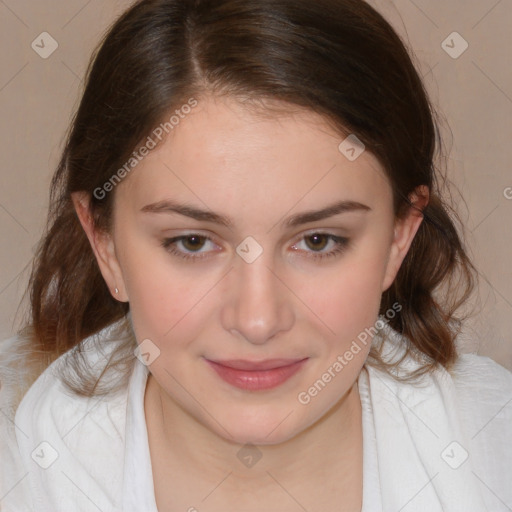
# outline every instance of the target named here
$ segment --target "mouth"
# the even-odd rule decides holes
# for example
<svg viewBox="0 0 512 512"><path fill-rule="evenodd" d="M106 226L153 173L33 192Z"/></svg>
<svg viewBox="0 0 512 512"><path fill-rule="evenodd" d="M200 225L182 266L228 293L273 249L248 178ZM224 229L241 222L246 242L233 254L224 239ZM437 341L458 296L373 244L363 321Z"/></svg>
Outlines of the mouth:
<svg viewBox="0 0 512 512"><path fill-rule="evenodd" d="M255 362L243 360L236 360L214 361L206 359L207 362L221 379L230 384L240 389L255 391L271 389L277 387L285 382L301 369L309 358L302 359L273 359L259 362Z"/></svg>

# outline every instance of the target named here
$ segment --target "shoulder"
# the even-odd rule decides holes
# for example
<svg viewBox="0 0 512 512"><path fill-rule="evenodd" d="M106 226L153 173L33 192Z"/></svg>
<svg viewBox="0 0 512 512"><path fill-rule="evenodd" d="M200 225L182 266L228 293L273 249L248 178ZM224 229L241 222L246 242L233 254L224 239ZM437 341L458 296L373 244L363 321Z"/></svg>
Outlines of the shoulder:
<svg viewBox="0 0 512 512"><path fill-rule="evenodd" d="M460 353L454 366L449 372L456 383L472 384L477 383L487 388L493 389L493 385L501 383L508 387L509 391L512 389L512 372L489 357L473 353Z"/></svg>
<svg viewBox="0 0 512 512"><path fill-rule="evenodd" d="M433 371L416 380L402 382L395 379L395 374L404 377L423 366L425 362L421 357L410 352L391 374L374 370L387 389L407 400L407 404L435 403L430 398L439 397L437 403L449 414L453 413L459 417L467 434L477 445L494 444L499 439L507 439L509 447L507 455L512 464L512 372L490 358L473 353L459 353L456 361L450 369L439 366ZM384 341L380 346L381 352L388 362L399 361L405 350L406 342L400 334L387 327L384 331ZM436 414L434 407L431 414ZM441 410L437 410L437 414L441 414Z"/></svg>
<svg viewBox="0 0 512 512"><path fill-rule="evenodd" d="M29 510L23 503L23 497L26 491L23 487L23 478L24 472L17 455L17 446L14 423L15 408L21 397L23 390L23 371L24 365L20 363L23 358L20 348L25 341L17 335L7 339L0 340L0 450L2 463L0 465L0 496L2 497L1 508L9 512L17 510L22 511Z"/></svg>
<svg viewBox="0 0 512 512"><path fill-rule="evenodd" d="M512 373L489 357L468 353L460 353L455 363L450 369L439 366L416 382L398 381L394 376L375 368L369 367L371 401L380 443L389 452L389 446L396 446L397 450L404 451L409 443L411 457L418 455L431 476L441 472L443 480L437 483L442 487L447 482L460 477L460 485L466 486L467 490L481 495L487 510L504 510L503 503L512 504L512 488L509 475L512 462ZM401 364L400 377L420 368L423 362L410 354ZM385 340L390 346L386 348L386 354L402 353L405 341L396 336Z"/></svg>
<svg viewBox="0 0 512 512"><path fill-rule="evenodd" d="M480 405L485 406L494 401L505 402L512 399L512 372L507 369L489 357L471 353L459 353L453 366L448 370L440 366L430 375L418 380L418 385L436 382L438 387L446 385L454 388L461 404L470 408L476 408ZM402 335L392 329L389 325L385 325L382 330L382 335L376 336L377 344L380 353L387 362L396 362L397 366L391 374L404 376L409 372L417 370L429 360L415 349L411 349L402 362L401 357L405 355L406 340ZM412 389L407 382L403 385L396 383L397 386ZM392 382L392 375L386 375L387 379Z"/></svg>
<svg viewBox="0 0 512 512"><path fill-rule="evenodd" d="M30 374L29 367L26 363L31 341L28 337L18 334L14 336L0 341L0 398L2 409L13 407L20 400L23 393L29 386Z"/></svg>
<svg viewBox="0 0 512 512"><path fill-rule="evenodd" d="M63 376L71 376L82 368L93 369L93 373L99 380L110 361L109 357L116 343L107 337L107 330L103 330L97 335L87 338L58 358L42 372L24 395L16 410L15 420L17 425L28 430L41 428L47 431L50 424L55 430L55 434L66 438L66 445L82 442L77 435L86 428L97 429L105 436L117 440L120 436L119 430L123 420L123 412L127 397L127 387L111 393L106 392L90 395L84 392L78 393L69 388L64 381ZM79 365L77 369L71 367L71 358L79 354ZM108 375L113 379L115 371Z"/></svg>
<svg viewBox="0 0 512 512"><path fill-rule="evenodd" d="M474 436L480 435L484 437L492 435L506 436L512 442L512 373L491 358L472 353L460 354L454 366L449 372L455 388L458 401L458 408L475 431L473 432Z"/></svg>
<svg viewBox="0 0 512 512"><path fill-rule="evenodd" d="M449 372L455 391L456 411L465 432L467 443L466 449L472 461L474 485L480 488L485 500L488 510L504 510L503 503L512 504L512 488L510 484L510 468L512 464L512 373L489 357L469 353L459 355L457 362Z"/></svg>
<svg viewBox="0 0 512 512"><path fill-rule="evenodd" d="M475 353L461 353L456 362L450 373L455 383L459 385L465 385L481 387L482 391L494 393L496 390L499 394L508 390L509 394L512 390L512 372L489 357L480 355ZM504 388L499 387L504 385Z"/></svg>
<svg viewBox="0 0 512 512"><path fill-rule="evenodd" d="M95 396L81 396L71 391L61 379L61 371L66 365L67 358L76 347L58 358L40 374L19 399L20 390L26 387L27 376L23 370L23 362L26 355L28 340L19 335L0 342L0 378L2 382L0 397L2 410L5 414L0 415L0 442L3 460L7 456L8 465L2 463L2 482L1 495L5 495L16 482L22 481L1 503L8 510L24 511L39 507L42 494L54 494L57 501L59 492L57 482L64 486L59 476L63 473L83 479L86 475L99 474L98 486L101 480L110 482L109 493L117 492L120 484L119 462L123 458L127 389L123 389L114 393ZM106 331L99 336L85 339L82 345L83 361L100 371L108 362L108 354L101 349L101 343L105 338ZM33 462L38 462L37 457L41 457L43 471ZM34 500L35 505L28 505L28 499Z"/></svg>

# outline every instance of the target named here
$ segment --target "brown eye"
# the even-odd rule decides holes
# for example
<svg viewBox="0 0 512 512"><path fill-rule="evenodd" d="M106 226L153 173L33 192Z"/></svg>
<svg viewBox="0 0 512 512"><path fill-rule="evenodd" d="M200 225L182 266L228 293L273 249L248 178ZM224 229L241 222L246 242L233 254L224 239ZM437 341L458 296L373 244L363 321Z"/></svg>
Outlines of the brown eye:
<svg viewBox="0 0 512 512"><path fill-rule="evenodd" d="M315 234L305 237L305 241L310 240L313 242L311 244L307 243L308 246L312 249L316 250L320 250L324 249L327 244L329 240L329 236L325 234Z"/></svg>
<svg viewBox="0 0 512 512"><path fill-rule="evenodd" d="M185 248L186 249L192 251L198 250L199 249L204 245L204 241L208 240L207 239L206 237L197 235L190 235L192 236L182 237L181 242Z"/></svg>
<svg viewBox="0 0 512 512"><path fill-rule="evenodd" d="M328 233L312 233L301 238L305 242L306 248L304 252L308 254L307 257L319 260L339 255L349 247L350 241L348 238L341 237ZM334 247L329 251L324 250L329 244L331 240ZM295 244L294 248L299 244Z"/></svg>
<svg viewBox="0 0 512 512"><path fill-rule="evenodd" d="M164 239L161 244L168 252L181 258L187 260L199 260L208 257L207 251L201 251L206 244L206 242L214 242L208 237L193 233L193 234ZM181 245L184 249L179 249L177 245Z"/></svg>

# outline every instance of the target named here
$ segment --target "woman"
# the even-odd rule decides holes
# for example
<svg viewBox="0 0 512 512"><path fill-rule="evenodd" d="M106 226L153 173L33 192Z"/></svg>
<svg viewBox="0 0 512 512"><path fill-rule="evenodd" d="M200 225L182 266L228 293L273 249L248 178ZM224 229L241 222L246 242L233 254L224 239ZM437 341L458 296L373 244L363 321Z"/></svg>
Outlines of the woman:
<svg viewBox="0 0 512 512"><path fill-rule="evenodd" d="M20 335L4 343L3 384L13 375L23 375L22 383L2 389L6 406L2 498L4 510L64 511L251 511L506 510L512 503L506 472L512 461L511 406L512 374L489 358L457 352L456 339L463 319L455 314L474 288L474 270L440 190L440 172L434 162L438 134L432 107L404 45L386 21L361 0L141 0L112 26L89 67L85 90L53 182L48 230L41 242L31 278L32 321Z"/></svg>

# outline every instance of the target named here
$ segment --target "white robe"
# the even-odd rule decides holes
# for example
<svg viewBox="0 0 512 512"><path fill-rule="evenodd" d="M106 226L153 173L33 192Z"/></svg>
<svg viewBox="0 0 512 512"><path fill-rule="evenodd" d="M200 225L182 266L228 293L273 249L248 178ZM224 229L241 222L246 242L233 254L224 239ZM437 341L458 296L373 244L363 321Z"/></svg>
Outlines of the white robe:
<svg viewBox="0 0 512 512"><path fill-rule="evenodd" d="M423 379L421 386L402 383L366 363L357 379L363 414L363 512L499 512L512 510L512 373L489 358L472 354L462 354L451 373L441 369ZM128 388L111 396L87 399L75 396L66 389L54 373L55 367L63 356L53 363L29 389L16 411L11 406L13 382L7 364L20 341L15 337L0 344L4 357L0 367L0 399L2 410L0 416L0 511L8 512L157 512L154 494L152 470L144 411L144 394L149 369L135 358ZM400 336L387 325L382 330L387 354L399 356L401 348ZM85 342L92 365L105 360L88 338ZM418 362L409 357L402 365L403 369L416 367ZM201 512L200 495L196 502L189 505ZM99 334L100 342L110 331L110 326Z"/></svg>

